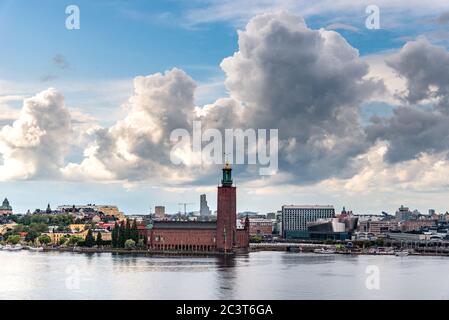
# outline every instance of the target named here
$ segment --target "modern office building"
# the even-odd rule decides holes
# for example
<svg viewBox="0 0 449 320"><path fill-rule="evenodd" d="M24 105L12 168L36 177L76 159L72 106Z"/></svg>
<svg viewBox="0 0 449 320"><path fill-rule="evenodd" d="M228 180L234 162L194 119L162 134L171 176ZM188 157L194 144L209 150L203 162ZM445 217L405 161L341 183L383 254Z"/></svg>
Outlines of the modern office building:
<svg viewBox="0 0 449 320"><path fill-rule="evenodd" d="M282 208L282 236L285 238L303 238L307 237L308 231L307 232L308 223L314 222L320 219L327 219L334 218L335 214L335 210L333 206L329 205L284 205Z"/></svg>
<svg viewBox="0 0 449 320"><path fill-rule="evenodd" d="M200 216L207 216L211 215L211 211L207 203L206 194L201 194L200 197Z"/></svg>
<svg viewBox="0 0 449 320"><path fill-rule="evenodd" d="M395 218L399 221L403 221L417 218L417 214L413 212L410 211L408 207L404 207L402 204L401 207L397 210L395 214Z"/></svg>
<svg viewBox="0 0 449 320"><path fill-rule="evenodd" d="M165 217L165 206L155 206L155 218L158 219L164 219Z"/></svg>

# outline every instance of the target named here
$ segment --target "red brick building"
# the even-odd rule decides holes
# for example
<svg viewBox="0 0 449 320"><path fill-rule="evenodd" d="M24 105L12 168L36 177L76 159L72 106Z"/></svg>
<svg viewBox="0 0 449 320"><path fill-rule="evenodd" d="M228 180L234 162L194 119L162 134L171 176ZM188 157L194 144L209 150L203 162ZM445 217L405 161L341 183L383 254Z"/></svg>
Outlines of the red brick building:
<svg viewBox="0 0 449 320"><path fill-rule="evenodd" d="M272 236L273 230L273 223L270 219L260 218L250 218L249 221L249 235L252 236Z"/></svg>
<svg viewBox="0 0 449 320"><path fill-rule="evenodd" d="M249 247L249 221L246 219L244 229L237 229L236 224L236 187L233 186L232 175L232 169L230 165L226 164L223 169L223 174L222 185L218 187L217 200L217 222L194 222L172 221L154 221L152 227L148 232L148 245L150 249L158 251L205 251L229 253L239 249L245 249Z"/></svg>

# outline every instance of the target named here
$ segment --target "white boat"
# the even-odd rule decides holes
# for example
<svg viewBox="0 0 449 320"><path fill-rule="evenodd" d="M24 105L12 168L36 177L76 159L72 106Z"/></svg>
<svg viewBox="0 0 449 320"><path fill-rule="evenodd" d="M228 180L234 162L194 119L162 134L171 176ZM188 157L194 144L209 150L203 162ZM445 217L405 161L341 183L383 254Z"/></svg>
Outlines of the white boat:
<svg viewBox="0 0 449 320"><path fill-rule="evenodd" d="M399 252L395 252L395 256L401 257L406 256L410 255L409 254L409 252L407 251L397 251Z"/></svg>
<svg viewBox="0 0 449 320"><path fill-rule="evenodd" d="M29 247L30 252L31 251L38 252L43 251L43 247Z"/></svg>
<svg viewBox="0 0 449 320"><path fill-rule="evenodd" d="M334 254L336 251L332 249L329 249L322 248L318 249L314 249L314 253L323 254Z"/></svg>
<svg viewBox="0 0 449 320"><path fill-rule="evenodd" d="M19 244L18 244L14 246L8 245L6 245L3 249L3 250L12 251L19 251L23 249L23 247Z"/></svg>

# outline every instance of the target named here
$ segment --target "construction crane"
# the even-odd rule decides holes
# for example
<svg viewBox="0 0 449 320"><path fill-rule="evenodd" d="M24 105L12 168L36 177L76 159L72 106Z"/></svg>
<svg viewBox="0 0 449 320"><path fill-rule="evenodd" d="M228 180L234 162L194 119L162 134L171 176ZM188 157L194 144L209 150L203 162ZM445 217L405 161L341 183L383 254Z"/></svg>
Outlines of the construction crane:
<svg viewBox="0 0 449 320"><path fill-rule="evenodd" d="M187 205L192 205L196 203L178 203L178 205L183 205L184 207L184 215L186 215L186 211Z"/></svg>

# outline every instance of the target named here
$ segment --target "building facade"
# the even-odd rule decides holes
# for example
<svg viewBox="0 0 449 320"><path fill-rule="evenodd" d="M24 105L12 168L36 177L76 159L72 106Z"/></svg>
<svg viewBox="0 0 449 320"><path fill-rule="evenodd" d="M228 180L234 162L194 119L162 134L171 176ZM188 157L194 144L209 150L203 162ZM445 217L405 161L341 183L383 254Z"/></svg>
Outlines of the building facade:
<svg viewBox="0 0 449 320"><path fill-rule="evenodd" d="M368 221L363 221L359 222L358 229L359 232L364 232L371 233L375 235L376 235L389 232L398 230L398 222L389 220L385 221L374 221L366 220Z"/></svg>
<svg viewBox="0 0 449 320"><path fill-rule="evenodd" d="M335 210L333 206L329 205L283 205L282 208L282 236L285 238L303 238L307 233L307 227L308 223L314 222L320 219L329 219L335 217Z"/></svg>
<svg viewBox="0 0 449 320"><path fill-rule="evenodd" d="M158 219L164 219L165 217L165 206L155 206L155 218Z"/></svg>
<svg viewBox="0 0 449 320"><path fill-rule="evenodd" d="M223 169L223 177L221 186L218 187L217 202L217 221L154 221L152 226L149 226L148 237L148 245L150 249L157 251L202 251L226 253L231 253L238 249L247 249L249 246L249 220L246 221L243 229L237 229L236 198L236 188L233 184L230 165L226 164Z"/></svg>
<svg viewBox="0 0 449 320"><path fill-rule="evenodd" d="M207 203L206 194L201 194L200 197L200 216L208 216L212 213L211 212Z"/></svg>
<svg viewBox="0 0 449 320"><path fill-rule="evenodd" d="M264 237L268 236L272 236L273 232L273 220L264 218L249 218L249 228L250 226L249 232L250 236L260 236Z"/></svg>

